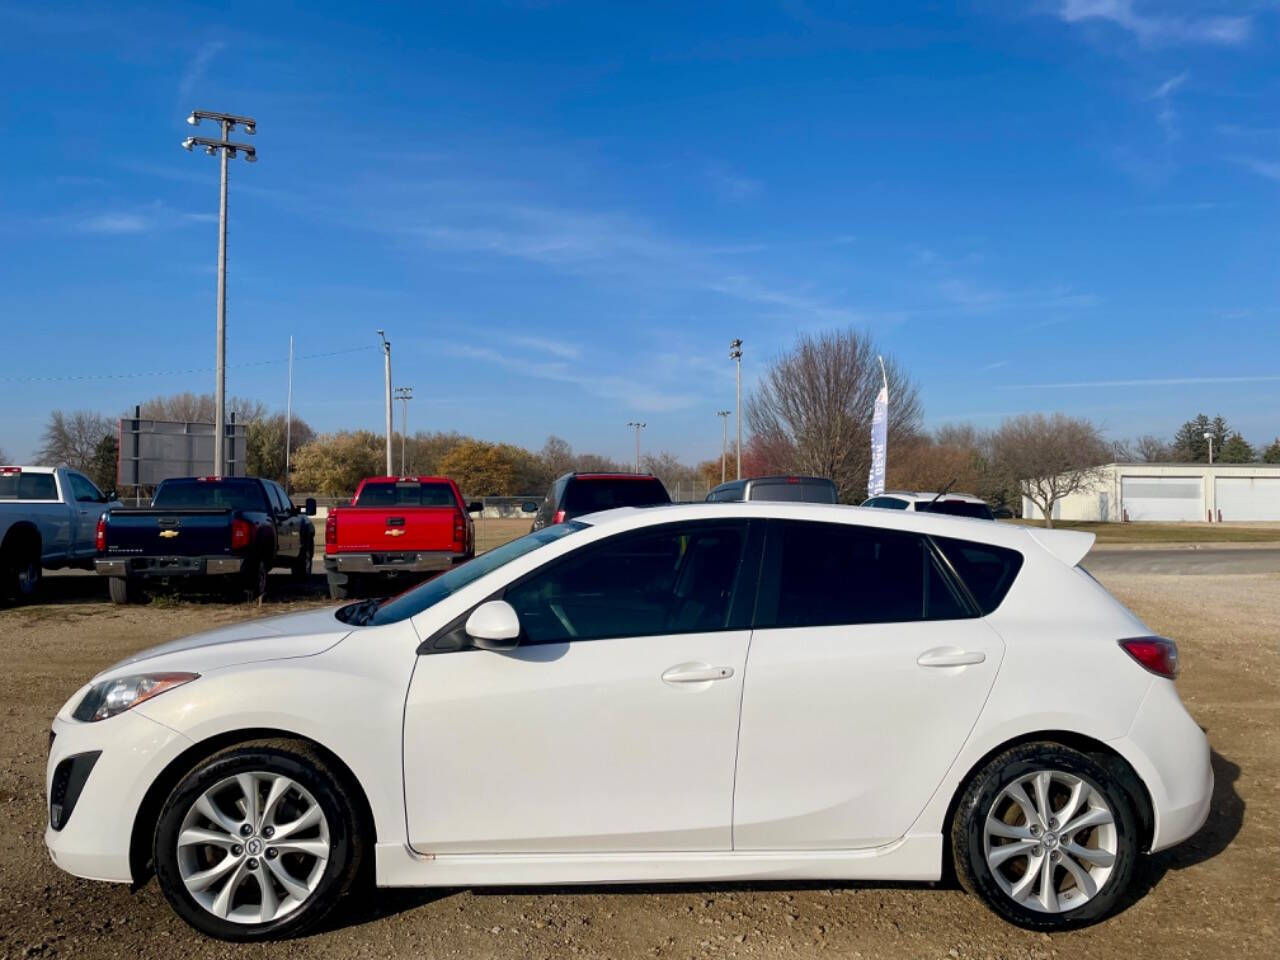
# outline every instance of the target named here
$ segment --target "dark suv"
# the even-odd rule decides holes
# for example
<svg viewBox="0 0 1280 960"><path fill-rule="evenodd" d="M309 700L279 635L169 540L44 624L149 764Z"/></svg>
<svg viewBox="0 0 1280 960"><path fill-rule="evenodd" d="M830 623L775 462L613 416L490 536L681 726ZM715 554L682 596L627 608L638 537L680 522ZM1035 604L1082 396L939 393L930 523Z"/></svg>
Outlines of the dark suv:
<svg viewBox="0 0 1280 960"><path fill-rule="evenodd" d="M553 483L535 517L532 527L534 531L572 519L577 516L624 506L645 506L669 504L671 499L661 481L654 476L645 474L600 473L567 473Z"/></svg>
<svg viewBox="0 0 1280 960"><path fill-rule="evenodd" d="M834 504L839 502L838 492L833 482L828 478L800 476L771 476L745 479L725 482L712 489L706 498L707 502L746 501L779 501Z"/></svg>

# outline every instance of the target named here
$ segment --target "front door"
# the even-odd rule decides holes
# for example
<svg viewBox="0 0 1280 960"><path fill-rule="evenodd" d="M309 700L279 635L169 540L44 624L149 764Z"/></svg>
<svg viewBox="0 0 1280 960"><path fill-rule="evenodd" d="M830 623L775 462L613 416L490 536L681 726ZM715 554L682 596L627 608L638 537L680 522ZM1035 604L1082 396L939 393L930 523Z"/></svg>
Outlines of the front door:
<svg viewBox="0 0 1280 960"><path fill-rule="evenodd" d="M749 533L745 521L699 522L659 526L590 544L510 585L503 594L522 620L522 644L509 654L470 649L421 656L414 673L406 707L404 756L410 846L422 853L596 853L654 851L725 851L729 849L735 755L753 579L738 576Z"/></svg>
<svg viewBox="0 0 1280 960"><path fill-rule="evenodd" d="M734 850L852 849L878 846L903 836L929 800L972 729L996 675L1003 651L1002 641L955 590L923 537L908 533L849 525L776 520L771 525L756 628L752 638L743 702L734 819Z"/></svg>

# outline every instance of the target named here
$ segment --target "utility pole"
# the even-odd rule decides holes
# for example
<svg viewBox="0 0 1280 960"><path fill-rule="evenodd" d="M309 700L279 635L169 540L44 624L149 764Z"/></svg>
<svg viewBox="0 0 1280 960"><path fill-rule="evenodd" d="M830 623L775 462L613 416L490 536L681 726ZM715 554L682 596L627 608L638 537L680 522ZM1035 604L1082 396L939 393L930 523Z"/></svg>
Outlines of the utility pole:
<svg viewBox="0 0 1280 960"><path fill-rule="evenodd" d="M734 338L730 343L729 357L736 361L737 371L736 410L736 429L737 433L736 446L736 479L742 479L742 441L741 418L741 377L742 339Z"/></svg>
<svg viewBox="0 0 1280 960"><path fill-rule="evenodd" d="M381 339L385 360L385 413L386 435L386 475L391 476L393 471L392 454L392 436L393 424L392 401L391 360L391 343L386 339L384 331L380 328L377 332Z"/></svg>
<svg viewBox="0 0 1280 960"><path fill-rule="evenodd" d="M636 448L635 465L635 471L638 475L641 471L640 466L640 431L648 425L643 422L632 421L627 423L628 427L634 428L635 432L635 444Z"/></svg>
<svg viewBox="0 0 1280 960"><path fill-rule="evenodd" d="M294 339L290 335L289 345L288 384L286 414L286 440L285 487L286 493L290 492L290 477L289 473L291 440L291 408L294 350Z"/></svg>
<svg viewBox="0 0 1280 960"><path fill-rule="evenodd" d="M226 293L226 267L228 200L228 162L240 152L244 153L247 162L256 162L256 148L246 144L230 142L230 135L238 124L248 136L256 134L256 121L251 118L194 109L186 120L191 126L198 126L203 119L210 119L221 125L221 138L216 140L202 137L187 137L181 145L190 152L196 145L203 146L207 155L220 155L220 191L218 265L217 270L217 329L214 452L214 476L222 476L226 467L225 452Z"/></svg>
<svg viewBox="0 0 1280 960"><path fill-rule="evenodd" d="M722 420L722 484L727 480L727 418L732 411L726 410L721 410L716 413Z"/></svg>
<svg viewBox="0 0 1280 960"><path fill-rule="evenodd" d="M407 475L406 464L407 411L407 403L413 396L411 387L397 387L394 396L402 401L402 432L401 455L401 476Z"/></svg>

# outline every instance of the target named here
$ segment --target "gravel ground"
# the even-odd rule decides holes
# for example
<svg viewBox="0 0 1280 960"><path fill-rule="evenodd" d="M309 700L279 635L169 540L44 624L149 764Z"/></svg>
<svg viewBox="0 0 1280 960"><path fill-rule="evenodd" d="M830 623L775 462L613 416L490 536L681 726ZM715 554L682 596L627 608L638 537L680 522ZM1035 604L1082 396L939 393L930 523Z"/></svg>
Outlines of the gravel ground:
<svg viewBox="0 0 1280 960"><path fill-rule="evenodd" d="M1182 695L1214 744L1217 787L1210 822L1190 843L1143 861L1134 896L1117 917L1084 931L1049 937L1005 925L950 883L933 886L774 884L719 886L493 890L378 891L346 903L324 931L293 942L237 948L200 938L172 915L153 882L139 891L74 879L52 868L44 849L43 781L48 719L86 677L128 652L197 630L254 616L315 606L315 599L269 602L263 608L168 600L141 607L112 608L74 578L64 578L48 604L0 612L0 641L6 650L0 690L0 957L223 957L233 954L270 957L679 957L832 956L845 958L1254 957L1275 957L1280 894L1280 575L1193 577L1107 573L1103 581L1156 631L1178 638L1183 655Z"/></svg>

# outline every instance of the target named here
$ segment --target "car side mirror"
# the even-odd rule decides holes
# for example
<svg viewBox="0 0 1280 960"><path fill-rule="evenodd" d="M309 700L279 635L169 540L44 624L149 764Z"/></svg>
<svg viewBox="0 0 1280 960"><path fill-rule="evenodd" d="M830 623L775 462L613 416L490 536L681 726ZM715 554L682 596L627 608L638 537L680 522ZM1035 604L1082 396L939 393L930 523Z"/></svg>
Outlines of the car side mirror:
<svg viewBox="0 0 1280 960"><path fill-rule="evenodd" d="M109 503L118 499L117 491L111 490L103 494L100 502L105 503Z"/></svg>
<svg viewBox="0 0 1280 960"><path fill-rule="evenodd" d="M314 517L317 512L317 503L315 498L307 498L304 502L304 513L308 516Z"/></svg>
<svg viewBox="0 0 1280 960"><path fill-rule="evenodd" d="M518 615L512 606L504 600L494 600L483 603L472 612L465 624L465 631L473 646L478 649L501 652L513 650L518 646L521 629Z"/></svg>
<svg viewBox="0 0 1280 960"><path fill-rule="evenodd" d="M526 501L520 506L523 513L536 513L538 509L538 504L533 501Z"/></svg>
<svg viewBox="0 0 1280 960"><path fill-rule="evenodd" d="M484 504L480 501L473 501L467 504L467 513L482 513L484 509Z"/></svg>

